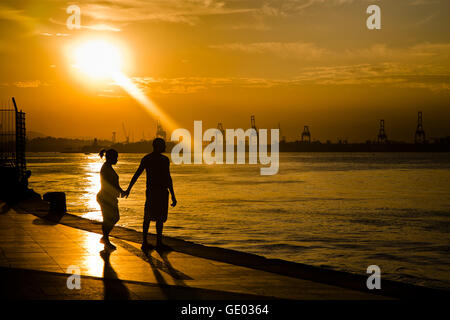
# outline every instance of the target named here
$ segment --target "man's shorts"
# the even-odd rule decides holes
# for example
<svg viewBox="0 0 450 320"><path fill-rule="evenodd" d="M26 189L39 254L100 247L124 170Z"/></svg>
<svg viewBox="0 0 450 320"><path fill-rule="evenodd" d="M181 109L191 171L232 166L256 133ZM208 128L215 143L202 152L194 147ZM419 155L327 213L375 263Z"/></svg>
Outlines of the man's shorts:
<svg viewBox="0 0 450 320"><path fill-rule="evenodd" d="M167 220L168 213L169 193L166 187L152 187L146 191L146 200L144 212L144 219L147 221L166 222Z"/></svg>

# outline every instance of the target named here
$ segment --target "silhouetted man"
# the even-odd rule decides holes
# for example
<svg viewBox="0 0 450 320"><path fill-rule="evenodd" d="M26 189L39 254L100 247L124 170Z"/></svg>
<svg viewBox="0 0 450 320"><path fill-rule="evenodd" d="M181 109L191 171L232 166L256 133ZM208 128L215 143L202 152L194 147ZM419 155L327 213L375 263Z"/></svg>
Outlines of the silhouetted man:
<svg viewBox="0 0 450 320"><path fill-rule="evenodd" d="M156 221L157 241L156 245L159 250L165 247L162 242L163 223L167 221L168 210L169 192L170 191L172 202L171 206L174 207L177 203L173 188L172 179L170 173L170 163L169 158L161 154L165 151L166 146L164 140L160 138L156 138L153 142L153 152L143 157L139 167L131 180L128 188L125 193L127 197L136 181L145 169L147 178L146 187L146 200L144 213L142 250L147 251L150 246L147 241L147 237L150 221Z"/></svg>

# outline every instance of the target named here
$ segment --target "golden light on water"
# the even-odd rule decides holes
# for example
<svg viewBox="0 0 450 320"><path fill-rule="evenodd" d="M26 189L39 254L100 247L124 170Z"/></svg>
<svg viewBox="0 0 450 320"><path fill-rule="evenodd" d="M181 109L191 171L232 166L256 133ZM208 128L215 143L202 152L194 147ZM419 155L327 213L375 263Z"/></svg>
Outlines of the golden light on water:
<svg viewBox="0 0 450 320"><path fill-rule="evenodd" d="M100 191L101 187L100 176L100 170L103 163L97 155L88 155L87 163L85 167L87 180L85 190L87 197L86 196L87 207L91 209L91 210L83 215L84 218L102 221L102 217L99 204L96 199L96 194Z"/></svg>
<svg viewBox="0 0 450 320"><path fill-rule="evenodd" d="M101 235L93 233L87 233L83 238L83 243L82 247L87 249L89 252L89 254L85 256L85 259L83 265L83 271L92 276L102 277L103 273L104 262L102 258L97 254L104 249L104 245L100 241Z"/></svg>

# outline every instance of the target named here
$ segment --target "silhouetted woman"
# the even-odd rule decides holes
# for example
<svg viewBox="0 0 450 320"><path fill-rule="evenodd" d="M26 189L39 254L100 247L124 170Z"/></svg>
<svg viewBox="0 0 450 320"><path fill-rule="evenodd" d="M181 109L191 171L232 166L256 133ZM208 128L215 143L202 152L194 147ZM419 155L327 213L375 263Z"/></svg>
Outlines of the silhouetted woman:
<svg viewBox="0 0 450 320"><path fill-rule="evenodd" d="M116 164L118 160L118 152L113 149L106 150L102 149L99 154L102 159L105 154L106 160L102 167L100 172L101 184L101 189L97 196L97 200L102 210L103 222L102 226L103 236L100 241L113 250L117 248L109 241L109 235L114 226L120 220L118 204L118 197L123 196L124 192L119 185L119 178L112 166Z"/></svg>

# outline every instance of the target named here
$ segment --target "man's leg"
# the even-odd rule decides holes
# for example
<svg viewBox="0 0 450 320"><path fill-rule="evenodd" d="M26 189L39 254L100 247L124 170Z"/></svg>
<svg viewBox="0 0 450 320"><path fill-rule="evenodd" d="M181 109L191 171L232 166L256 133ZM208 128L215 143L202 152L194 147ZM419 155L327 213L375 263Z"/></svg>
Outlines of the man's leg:
<svg viewBox="0 0 450 320"><path fill-rule="evenodd" d="M156 224L157 238L157 246L164 250L168 250L171 248L163 244L162 240L163 228L164 222L167 221L168 207L169 197L169 193L166 189L162 189L158 191L161 193L159 195L160 199L158 202L159 206L158 208L159 214L159 218L158 216Z"/></svg>
<svg viewBox="0 0 450 320"><path fill-rule="evenodd" d="M143 230L143 235L142 248L144 249L148 248L147 236L149 228L150 222L150 209L148 200L146 200L144 211Z"/></svg>
<svg viewBox="0 0 450 320"><path fill-rule="evenodd" d="M157 237L157 241L156 245L158 246L162 246L163 245L162 240L163 226L164 222L160 221L157 221L156 224Z"/></svg>
<svg viewBox="0 0 450 320"><path fill-rule="evenodd" d="M148 245L147 238L148 231L150 223L150 218L146 216L144 217L143 228L143 239L142 244L144 245Z"/></svg>

